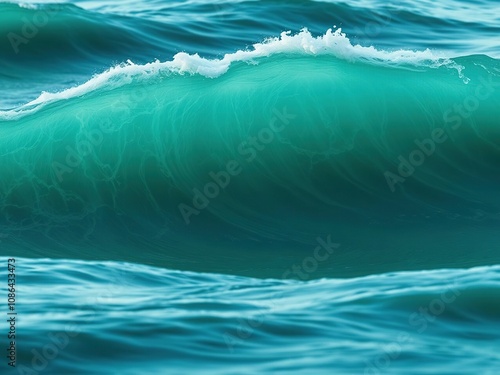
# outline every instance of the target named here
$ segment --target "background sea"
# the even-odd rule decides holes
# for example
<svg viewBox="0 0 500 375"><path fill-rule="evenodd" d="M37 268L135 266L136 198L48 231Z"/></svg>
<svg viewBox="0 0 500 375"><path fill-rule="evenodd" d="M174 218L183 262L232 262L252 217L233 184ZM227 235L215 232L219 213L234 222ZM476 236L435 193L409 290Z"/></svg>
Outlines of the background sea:
<svg viewBox="0 0 500 375"><path fill-rule="evenodd" d="M500 364L500 3L493 0L395 1L183 1L0 2L0 274L3 281L2 320L7 320L7 262L15 257L16 289L16 368L10 367L4 354L1 374L498 374ZM9 352L8 323L2 323L3 353Z"/></svg>

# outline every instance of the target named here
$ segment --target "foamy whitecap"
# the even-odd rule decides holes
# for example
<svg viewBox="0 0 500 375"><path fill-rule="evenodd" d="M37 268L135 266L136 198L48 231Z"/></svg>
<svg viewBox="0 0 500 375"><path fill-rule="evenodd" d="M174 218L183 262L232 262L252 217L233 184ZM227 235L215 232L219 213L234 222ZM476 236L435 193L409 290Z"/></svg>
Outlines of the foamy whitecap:
<svg viewBox="0 0 500 375"><path fill-rule="evenodd" d="M421 51L403 50L389 51L379 50L372 46L368 47L352 44L347 36L340 28L334 30L330 29L323 35L315 37L305 28L295 35L289 31L281 33L280 37L270 38L253 45L252 49L239 51L225 55L222 59L207 59L195 54L191 55L183 52L176 54L171 61L164 62L156 61L142 65L138 65L129 60L125 63L111 68L103 73L96 75L84 84L55 93L42 92L38 98L13 110L0 111L0 119L12 119L35 111L52 102L81 96L99 89L111 89L128 84L134 79L162 73L197 74L210 78L216 78L227 72L232 64L238 62L254 62L261 58L279 54L309 55L313 56L328 55L350 61L362 61L370 63L396 66L405 65L435 67L446 65L457 70L462 78L462 67L455 63L446 56L438 56L428 49Z"/></svg>

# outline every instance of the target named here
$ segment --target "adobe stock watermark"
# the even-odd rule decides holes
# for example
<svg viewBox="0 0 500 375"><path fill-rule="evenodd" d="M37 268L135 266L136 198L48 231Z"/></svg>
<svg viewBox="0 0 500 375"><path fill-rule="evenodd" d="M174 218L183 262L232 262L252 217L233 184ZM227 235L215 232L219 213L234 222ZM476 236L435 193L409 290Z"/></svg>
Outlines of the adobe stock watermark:
<svg viewBox="0 0 500 375"><path fill-rule="evenodd" d="M375 15L371 21L365 24L363 30L356 26L350 34L351 34L357 37L363 36L363 44L371 44L374 38L378 36L383 28L389 25L392 21L392 17L390 13L383 16Z"/></svg>
<svg viewBox="0 0 500 375"><path fill-rule="evenodd" d="M284 280L293 278L290 276L294 275L303 281L309 280L312 274L316 272L321 263L329 259L336 249L340 248L340 244L332 242L330 234L325 240L318 236L316 240L318 245L314 248L312 256L305 257L299 265L295 264L283 272L280 278ZM224 340L229 351L234 353L235 346L242 343L251 337L255 332L264 322L266 316L270 314L280 305L284 292L279 292L272 297L270 307L264 310L256 316L238 320L239 324L233 333L226 331L223 335Z"/></svg>
<svg viewBox="0 0 500 375"><path fill-rule="evenodd" d="M213 11L213 17L219 21L222 21L226 19L227 11L227 7L231 5L231 4L226 3L222 3L220 0L212 3Z"/></svg>
<svg viewBox="0 0 500 375"><path fill-rule="evenodd" d="M36 10L31 18L25 17L20 18L23 24L18 32L8 32L7 37L15 53L19 54L21 45L26 45L39 34L40 29L44 28L55 15L61 11L61 5L50 5L52 6Z"/></svg>
<svg viewBox="0 0 500 375"><path fill-rule="evenodd" d="M446 311L447 306L453 303L461 293L455 285L449 285L443 293L437 298L430 301L428 305L419 307L418 311L411 314L408 319L409 326L416 330L416 333L421 334L426 331L430 324L436 321L436 319ZM382 353L374 359L366 362L364 373L366 375L379 375L391 365L391 363L399 358L402 352L404 345L412 342L413 340L411 333L402 331L394 341L382 347Z"/></svg>
<svg viewBox="0 0 500 375"><path fill-rule="evenodd" d="M64 179L64 174L71 173L83 163L84 159L94 152L95 148L100 146L104 140L104 135L116 132L121 128L121 124L119 125L114 124L110 121L102 120L98 128L89 131L85 130L83 133L83 137L77 142L75 148L68 145L65 149L67 152L64 163L55 160L52 164L52 169L60 184Z"/></svg>
<svg viewBox="0 0 500 375"><path fill-rule="evenodd" d="M69 145L65 147L66 153L64 161L54 161L52 164L52 169L59 183L63 182L65 174L73 172L76 168L80 167L84 160L92 154L103 143L105 136L119 131L125 124L133 119L134 115L138 115L138 103L146 100L149 86L149 81L146 79L141 79L139 84L129 93L122 93L118 99L117 99L107 107L109 118L100 120L98 128L87 130L89 120L80 120L82 124L81 131L78 139L74 147ZM159 75L163 77L168 76L168 74L161 71Z"/></svg>
<svg viewBox="0 0 500 375"><path fill-rule="evenodd" d="M199 215L201 211L207 208L212 200L216 199L223 190L227 188L232 179L240 174L243 170L244 165L237 160L231 160L226 163L225 169L218 172L209 172L210 181L205 184L202 189L194 188L193 191L192 205L182 203L177 206L186 224L190 224L192 215ZM246 163L250 163L254 161L258 155L258 153L263 151L276 138L276 134L282 132L292 119L296 119L296 115L288 113L285 106L281 112L275 109L273 110L274 116L266 127L260 130L256 136L251 136L239 144L237 148L238 154L243 157Z"/></svg>
<svg viewBox="0 0 500 375"><path fill-rule="evenodd" d="M82 325L90 323L96 320L97 316L97 306L105 302L106 299L110 300L119 293L114 290L117 286L126 287L130 283L124 280L131 280L135 277L129 277L125 278L122 270L119 276L116 276L104 290L101 290L99 295L87 299L80 309L90 312L90 314L84 321L79 324L70 323L66 324L63 330L56 332L51 332L47 334L47 342L41 347L31 349L32 358L29 364L22 364L17 367L17 373L21 375L39 375L44 373L51 361L55 360L71 343L71 339L76 337L84 331Z"/></svg>
<svg viewBox="0 0 500 375"><path fill-rule="evenodd" d="M500 86L500 83L496 83L492 81L492 76L490 75L488 80L482 77L479 80L481 84L476 88L474 95L470 95L465 98L461 104L456 104L444 113L443 117L445 124L444 128L435 128L432 132L429 138L421 140L418 139L414 141L416 148L410 152L408 156L399 155L398 159L399 163L397 169L397 173L388 170L384 172L384 176L391 192L395 193L397 184L402 184L415 173L416 169L424 164L426 160L434 154L438 145L446 142L449 138L449 129L456 131L462 126L463 119L469 118L480 106L481 101L487 100L494 93L496 88ZM496 71L500 72L496 67Z"/></svg>

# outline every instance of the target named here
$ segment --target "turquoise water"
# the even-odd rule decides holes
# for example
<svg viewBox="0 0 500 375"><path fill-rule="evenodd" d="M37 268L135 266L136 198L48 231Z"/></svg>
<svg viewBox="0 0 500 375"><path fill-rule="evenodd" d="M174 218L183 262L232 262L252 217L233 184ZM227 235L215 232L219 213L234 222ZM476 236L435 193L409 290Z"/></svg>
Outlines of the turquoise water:
<svg viewBox="0 0 500 375"><path fill-rule="evenodd" d="M17 367L4 371L22 374L251 374L255 373L340 374L496 374L500 368L499 235L500 86L499 5L493 1L398 2L278 1L147 1L128 2L80 1L69 3L0 3L0 123L0 259L6 270L8 258L16 258L18 301Z"/></svg>
<svg viewBox="0 0 500 375"><path fill-rule="evenodd" d="M500 358L498 352L500 270L498 266L455 270L447 269L432 271L383 274L347 279L321 279L307 282L301 281L250 278L230 275L183 272L115 262L91 262L18 259L18 281L23 287L23 296L19 304L23 320L19 350L20 371L54 374L174 374L189 373L224 374L266 373L331 374L383 374L387 373L496 374Z"/></svg>

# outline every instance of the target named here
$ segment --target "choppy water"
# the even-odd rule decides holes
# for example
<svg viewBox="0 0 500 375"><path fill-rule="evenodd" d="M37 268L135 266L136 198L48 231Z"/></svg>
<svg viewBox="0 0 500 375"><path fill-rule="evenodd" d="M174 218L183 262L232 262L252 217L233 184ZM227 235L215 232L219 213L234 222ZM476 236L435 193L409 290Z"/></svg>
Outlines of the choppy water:
<svg viewBox="0 0 500 375"><path fill-rule="evenodd" d="M24 289L20 304L23 320L19 358L27 368L50 374L112 374L169 373L244 374L248 373L353 374L403 373L422 374L496 374L500 363L499 347L500 267L492 267L383 274L351 279L322 279L308 282L270 279L265 280L227 275L172 271L133 264L18 259L19 281Z"/></svg>
<svg viewBox="0 0 500 375"><path fill-rule="evenodd" d="M499 301L500 147L500 5L494 1L294 1L131 1L78 1L70 3L0 3L0 214L0 256L16 257L19 290L18 367L13 373L79 374L214 373L382 374L389 373L496 374L500 368Z"/></svg>

